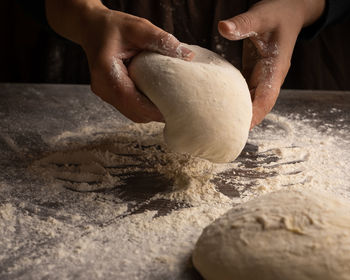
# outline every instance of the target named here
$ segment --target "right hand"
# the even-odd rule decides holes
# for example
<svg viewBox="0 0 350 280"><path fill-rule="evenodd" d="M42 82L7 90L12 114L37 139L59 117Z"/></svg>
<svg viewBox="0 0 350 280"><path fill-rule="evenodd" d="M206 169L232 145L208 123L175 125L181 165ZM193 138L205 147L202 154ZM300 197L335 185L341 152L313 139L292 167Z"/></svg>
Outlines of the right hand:
<svg viewBox="0 0 350 280"><path fill-rule="evenodd" d="M317 20L322 14L325 8L325 0L263 0L258 2L254 5L246 12L223 21L219 22L218 27L220 34L227 39L232 40L241 40L246 38L250 38L244 41L243 48L243 74L247 80L253 101L253 116L251 124L251 128L260 123L273 107L279 95L280 89L289 70L294 46L299 33L303 26L308 26Z"/></svg>
<svg viewBox="0 0 350 280"><path fill-rule="evenodd" d="M71 17L76 24L81 26L79 32L69 34L69 27L66 23L66 28L67 37L80 44L86 53L89 65L92 91L101 98L115 107L124 115L133 121L138 122L163 121L163 117L154 104L145 96L138 91L135 85L128 75L128 71L124 63L143 50L147 50L157 52L168 56L180 58L186 60L191 60L194 55L190 50L182 46L178 40L172 35L157 27L145 19L117 11L113 11L108 9L101 4L96 4L92 8L80 9L76 9L80 20L76 20L74 15ZM95 4L100 1L89 0ZM65 35L61 29L61 35ZM68 11L66 7L63 11ZM56 13L57 9L51 13ZM49 0L52 2L56 0Z"/></svg>

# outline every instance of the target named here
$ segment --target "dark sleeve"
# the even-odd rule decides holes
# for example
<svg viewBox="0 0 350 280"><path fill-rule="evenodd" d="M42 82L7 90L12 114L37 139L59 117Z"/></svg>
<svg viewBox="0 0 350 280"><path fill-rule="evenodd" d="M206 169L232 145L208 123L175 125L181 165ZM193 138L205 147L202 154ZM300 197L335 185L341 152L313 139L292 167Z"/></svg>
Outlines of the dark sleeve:
<svg viewBox="0 0 350 280"><path fill-rule="evenodd" d="M326 0L325 10L322 16L313 24L307 27L303 28L300 34L298 39L311 39L318 35L324 28L331 24L336 23L346 18L350 15L350 0Z"/></svg>
<svg viewBox="0 0 350 280"><path fill-rule="evenodd" d="M32 1L24 0L16 0L17 3L29 14L43 26L47 28L50 28L46 17L45 4L45 0L30 0Z"/></svg>

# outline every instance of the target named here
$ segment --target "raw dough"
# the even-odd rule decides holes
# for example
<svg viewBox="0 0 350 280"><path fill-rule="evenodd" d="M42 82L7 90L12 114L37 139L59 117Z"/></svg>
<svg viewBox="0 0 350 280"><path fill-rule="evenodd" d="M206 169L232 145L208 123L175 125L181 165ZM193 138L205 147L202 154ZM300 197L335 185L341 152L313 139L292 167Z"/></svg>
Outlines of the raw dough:
<svg viewBox="0 0 350 280"><path fill-rule="evenodd" d="M235 207L206 228L204 230L196 245L193 255L193 262L198 271L208 280L236 279L245 280L249 279L270 280L346 280L350 279L350 204L329 194L316 192L284 191L269 194L250 202Z"/></svg>
<svg viewBox="0 0 350 280"><path fill-rule="evenodd" d="M222 57L206 49L196 46L187 46L197 54L192 62L182 60L148 52L143 52L134 58L128 69L131 77L139 89L148 96L153 103L158 107L165 119L166 125L164 131L164 139L173 151L181 153L187 153L216 162L226 162L234 160L241 152L247 140L252 114L252 108L249 90L245 80L239 71Z"/></svg>

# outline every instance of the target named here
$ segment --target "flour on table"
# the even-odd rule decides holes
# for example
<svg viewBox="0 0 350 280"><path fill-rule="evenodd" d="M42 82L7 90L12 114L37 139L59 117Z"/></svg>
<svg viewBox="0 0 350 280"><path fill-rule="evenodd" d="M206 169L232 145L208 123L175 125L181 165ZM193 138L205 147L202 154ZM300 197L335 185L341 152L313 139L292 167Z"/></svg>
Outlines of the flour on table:
<svg viewBox="0 0 350 280"><path fill-rule="evenodd" d="M347 163L346 152L338 147L345 139L321 134L311 127L304 125L303 121L291 120L270 113L265 120L266 125L262 128L256 128L250 135L249 144L257 147L257 151L247 152L246 158L225 164L215 164L203 159L193 157L170 152L164 143L162 137L163 124L154 123L148 124L131 124L124 126L118 134L111 138L81 147L77 145L71 149L59 151L35 162L32 166L33 170L54 181L69 188L80 191L91 191L111 189L124 184L126 179L135 176L138 172L155 173L170 180L172 193L166 194L157 194L157 197L162 196L174 197L184 195L183 200L192 200L197 197L198 202L218 196L219 201L224 198L221 193L216 191L213 181L215 177L224 174L228 175L224 178L225 183L238 190L240 199L234 199L238 202L260 194L281 189L299 187L308 188L321 186L323 188L337 190L344 188L349 177L345 167ZM243 168L251 173L240 175ZM330 168L330 162L339 168ZM251 159L249 153L255 155ZM211 192L213 197L207 197Z"/></svg>
<svg viewBox="0 0 350 280"><path fill-rule="evenodd" d="M162 138L163 124L127 124L114 133L109 133L86 143L79 138L79 130L85 136L84 128L68 133L68 138L51 139L56 151L35 160L28 170L39 179L31 191L35 191L38 201L25 201L25 193L21 202L10 202L0 205L0 225L2 237L0 259L5 259L19 243L26 248L31 248L31 237L35 236L40 239L41 247L34 251L28 249L25 256L18 259L15 266L8 266L0 275L13 275L22 269L30 269L34 264L37 268L31 277L36 278L48 277L56 274L63 278L71 279L73 273L79 279L88 276L95 279L192 279L190 258L196 242L204 228L235 205L277 190L327 190L349 198L350 165L349 138L347 134L331 135L311 127L306 120L297 115L286 117L270 114L262 126L253 129L242 155L235 162L224 164L214 164L204 160L169 152ZM135 178L142 178L142 182L135 182ZM113 259L113 267L109 265ZM14 228L18 234L13 234Z"/></svg>

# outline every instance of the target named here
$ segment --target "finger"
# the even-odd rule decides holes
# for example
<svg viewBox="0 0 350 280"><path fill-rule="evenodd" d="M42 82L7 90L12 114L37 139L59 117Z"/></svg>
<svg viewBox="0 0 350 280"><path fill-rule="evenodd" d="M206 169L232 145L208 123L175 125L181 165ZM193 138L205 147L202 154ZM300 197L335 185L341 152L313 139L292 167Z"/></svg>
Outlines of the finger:
<svg viewBox="0 0 350 280"><path fill-rule="evenodd" d="M281 87L281 75L276 68L275 63L272 59L262 59L257 62L254 68L251 76L248 83L251 90L252 97L253 101L253 115L252 119L251 128L258 124L262 121L266 114L268 114L273 107L275 103L278 96L280 85Z"/></svg>
<svg viewBox="0 0 350 280"><path fill-rule="evenodd" d="M112 105L125 116L135 122L142 123L153 121L163 121L163 116L154 104L146 97L137 90L134 84L128 75L128 72L123 62L119 59L113 57L112 66L103 69L111 69L110 73L106 73L106 75L91 75L96 78L92 80L91 86L93 92ZM97 81L96 77L104 77Z"/></svg>
<svg viewBox="0 0 350 280"><path fill-rule="evenodd" d="M259 34L266 32L267 30L271 31L271 29L275 27L275 20L276 16L271 14L272 12L268 3L263 4L265 5L256 5L246 12L229 19L218 22L218 30L221 35L227 39L232 40L240 40L245 38L257 36Z"/></svg>
<svg viewBox="0 0 350 280"><path fill-rule="evenodd" d="M256 64L256 63L261 57L258 52L252 41L248 39L249 40L243 40L242 59L242 71L241 71L246 80L249 81L249 79Z"/></svg>
<svg viewBox="0 0 350 280"><path fill-rule="evenodd" d="M189 49L187 48L182 44L172 35L164 31L160 31L153 34L154 38L152 39L152 43L148 44L147 49L153 51L163 54L168 56L175 57L188 61L192 60L195 54Z"/></svg>
<svg viewBox="0 0 350 280"><path fill-rule="evenodd" d="M192 60L195 54L191 50L187 48L182 44L171 34L159 28L146 20L141 20L142 26L138 30L138 43L140 47L145 49L163 54L168 56L175 57L188 61Z"/></svg>
<svg viewBox="0 0 350 280"><path fill-rule="evenodd" d="M255 88L253 99L253 114L252 127L261 122L265 116L273 107L276 101L280 91L280 89L288 72L291 64L291 59L298 32L296 30L292 31L289 34L282 29L272 35L270 45L271 43L275 47L274 51L270 53L270 56L261 58L256 64L250 77L248 83L251 88Z"/></svg>
<svg viewBox="0 0 350 280"><path fill-rule="evenodd" d="M253 94L254 98L253 103L253 115L251 123L251 129L255 127L257 125L262 122L266 115L271 111L275 104L277 100L279 93L279 87L275 87L270 89L267 89L262 86L258 86L257 88L253 90Z"/></svg>
<svg viewBox="0 0 350 280"><path fill-rule="evenodd" d="M279 94L280 90L290 66L290 63L281 57L275 58L263 58L258 61L254 68L251 76L248 82L250 89L252 89L253 107L253 116L251 126L251 128L260 123L264 118L272 109L275 104Z"/></svg>

